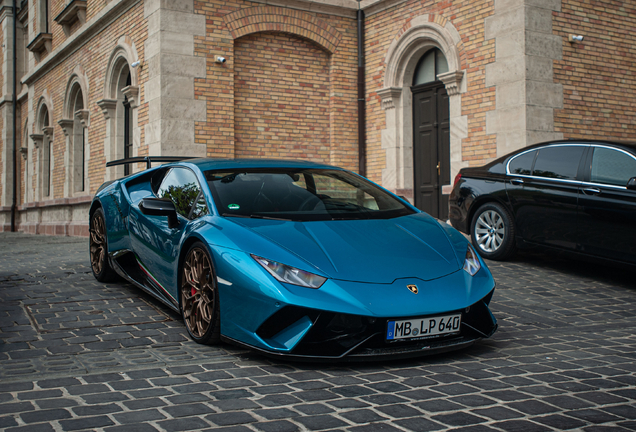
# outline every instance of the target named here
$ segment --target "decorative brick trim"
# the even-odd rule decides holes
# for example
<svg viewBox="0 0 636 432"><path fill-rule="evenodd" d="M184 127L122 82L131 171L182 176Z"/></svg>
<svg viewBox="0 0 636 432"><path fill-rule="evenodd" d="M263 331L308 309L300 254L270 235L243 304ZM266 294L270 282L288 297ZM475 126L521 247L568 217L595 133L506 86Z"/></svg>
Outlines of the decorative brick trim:
<svg viewBox="0 0 636 432"><path fill-rule="evenodd" d="M29 222L21 224L17 227L18 230L27 234L51 235L58 236L89 237L89 227L88 223L41 223ZM9 229L4 231L10 231L10 224Z"/></svg>
<svg viewBox="0 0 636 432"><path fill-rule="evenodd" d="M93 196L91 195L85 195L87 196L82 196L70 198L64 198L41 201L27 203L20 206L19 209L20 211L33 208L40 208L60 206L70 206L89 203L92 202Z"/></svg>
<svg viewBox="0 0 636 432"><path fill-rule="evenodd" d="M326 22L309 13L297 10L292 10L271 6L265 6L243 9L227 15L224 19L234 39L250 34L260 32L280 32L289 33L304 37L320 45L331 53L335 52L342 38L342 34Z"/></svg>

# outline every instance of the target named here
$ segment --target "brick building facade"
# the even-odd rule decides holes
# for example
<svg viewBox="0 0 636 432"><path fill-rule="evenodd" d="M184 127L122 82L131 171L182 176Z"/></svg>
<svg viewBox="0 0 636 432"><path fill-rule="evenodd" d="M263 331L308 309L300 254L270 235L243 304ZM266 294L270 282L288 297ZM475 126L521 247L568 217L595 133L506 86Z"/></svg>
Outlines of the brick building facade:
<svg viewBox="0 0 636 432"><path fill-rule="evenodd" d="M443 218L443 207L430 208L418 196L418 184L430 182L435 199L447 196L453 176L461 167L480 164L518 148L540 141L562 138L604 138L634 140L636 69L633 65L636 2L577 0L313 0L36 0L2 1L0 12L0 92L0 227L8 231L15 202L15 227L24 232L64 235L87 235L87 205L101 182L125 175L124 167L105 168L105 162L127 156L176 155L222 157L265 157L311 159L365 172L368 177ZM358 136L358 8L364 12L364 55L365 151L362 159ZM13 89L14 63L18 80L14 106ZM432 79L422 78L434 66Z"/></svg>

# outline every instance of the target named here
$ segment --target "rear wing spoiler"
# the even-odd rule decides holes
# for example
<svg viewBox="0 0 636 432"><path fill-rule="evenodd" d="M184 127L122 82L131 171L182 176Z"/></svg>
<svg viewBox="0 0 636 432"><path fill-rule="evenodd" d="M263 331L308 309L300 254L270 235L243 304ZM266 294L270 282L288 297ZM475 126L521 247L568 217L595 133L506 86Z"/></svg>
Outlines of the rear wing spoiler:
<svg viewBox="0 0 636 432"><path fill-rule="evenodd" d="M193 157L167 156L145 156L141 157L135 157L122 159L111 161L106 163L106 167L110 167L114 166L145 162L146 164L146 169L150 169L152 162L175 162L189 159L193 159Z"/></svg>

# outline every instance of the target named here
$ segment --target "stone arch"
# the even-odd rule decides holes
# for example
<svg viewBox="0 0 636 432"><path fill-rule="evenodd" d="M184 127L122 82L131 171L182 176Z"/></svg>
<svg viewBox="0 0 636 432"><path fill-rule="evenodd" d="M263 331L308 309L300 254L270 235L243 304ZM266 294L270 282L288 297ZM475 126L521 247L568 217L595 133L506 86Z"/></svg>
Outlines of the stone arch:
<svg viewBox="0 0 636 432"><path fill-rule="evenodd" d="M413 144L412 95L410 89L417 64L422 55L432 48L438 48L445 55L450 71L437 76L444 83L449 96L451 131L451 180L462 166L461 153L461 139L467 137L467 116L461 116L461 93L466 91L465 73L462 69L461 54L463 46L459 33L450 21L442 16L425 14L414 18L405 24L389 47L385 59L384 88L376 92L386 115L386 129L382 131L382 147L386 149L386 165L382 173L382 185L412 200L414 168L413 157ZM450 185L444 188L444 193L450 193Z"/></svg>
<svg viewBox="0 0 636 432"><path fill-rule="evenodd" d="M140 131L138 127L138 109L139 103L138 68L133 68L132 64L138 60L138 54L130 36L121 36L109 57L104 84L103 99L97 102L106 120L106 136L104 142L104 154L106 162L124 158L126 151L130 150L130 157L136 155L140 142ZM128 166L117 166L107 169L106 180L122 177L129 173Z"/></svg>
<svg viewBox="0 0 636 432"><path fill-rule="evenodd" d="M122 36L118 41L109 58L104 86L104 99L112 99L116 98L118 90L122 90L119 86L123 69L128 68L131 75L131 86L138 88L138 69L130 66L133 62L138 61L138 54L133 41L129 36Z"/></svg>
<svg viewBox="0 0 636 432"><path fill-rule="evenodd" d="M63 113L63 119L72 119L75 114L74 107L78 94L82 94L82 101L83 109L88 108L88 80L84 70L81 66L77 65L74 69L67 83L64 102Z"/></svg>
<svg viewBox="0 0 636 432"><path fill-rule="evenodd" d="M322 47L331 54L335 52L343 35L336 29L325 21L309 13L301 11L281 8L273 6L259 6L240 10L224 16L224 20L234 39L253 33L264 32L279 32L292 34L309 39Z"/></svg>
<svg viewBox="0 0 636 432"><path fill-rule="evenodd" d="M422 55L432 48L439 48L446 58L449 68L449 72L461 71L461 63L458 45L462 43L459 34L452 24L441 17L441 23L430 21L432 16L424 15L412 19L401 31L389 47L385 60L386 69L384 79L384 87L402 87L411 85L415 68Z"/></svg>
<svg viewBox="0 0 636 432"><path fill-rule="evenodd" d="M88 164L88 154L87 131L90 112L88 108L88 80L82 67L76 66L67 83L63 112L63 119L58 121L66 138L65 165L65 177L64 192L65 196L71 196L77 193L81 193L88 190L86 175Z"/></svg>
<svg viewBox="0 0 636 432"><path fill-rule="evenodd" d="M44 131L44 128L51 126L52 122L51 116L53 112L53 106L52 101L49 94L47 90L45 90L42 95L39 99L37 104L35 122L35 132L36 134L40 133L41 135Z"/></svg>

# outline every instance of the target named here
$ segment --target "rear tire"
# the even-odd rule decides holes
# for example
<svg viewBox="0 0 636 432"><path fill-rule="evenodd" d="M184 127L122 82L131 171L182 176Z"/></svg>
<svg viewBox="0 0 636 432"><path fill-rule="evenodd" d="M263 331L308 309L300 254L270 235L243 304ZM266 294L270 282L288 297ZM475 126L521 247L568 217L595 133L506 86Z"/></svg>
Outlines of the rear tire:
<svg viewBox="0 0 636 432"><path fill-rule="evenodd" d="M108 259L107 231L106 227L104 214L101 207L95 210L90 220L89 232L90 234L89 243L89 247L91 266L94 276L99 282L107 282L116 280L118 277L117 273L113 270Z"/></svg>
<svg viewBox="0 0 636 432"><path fill-rule="evenodd" d="M195 342L209 345L220 341L220 321L218 287L216 281L216 277L209 254L204 244L196 241L188 250L180 270L180 285L181 311L188 333Z"/></svg>
<svg viewBox="0 0 636 432"><path fill-rule="evenodd" d="M515 229L512 219L507 211L504 207L497 203L487 203L478 208L472 219L470 230L472 243L481 256L487 259L496 260L505 260L511 257L514 253L516 248L515 239Z"/></svg>

